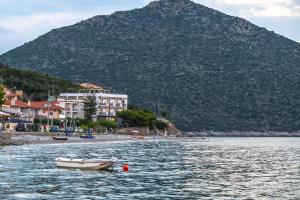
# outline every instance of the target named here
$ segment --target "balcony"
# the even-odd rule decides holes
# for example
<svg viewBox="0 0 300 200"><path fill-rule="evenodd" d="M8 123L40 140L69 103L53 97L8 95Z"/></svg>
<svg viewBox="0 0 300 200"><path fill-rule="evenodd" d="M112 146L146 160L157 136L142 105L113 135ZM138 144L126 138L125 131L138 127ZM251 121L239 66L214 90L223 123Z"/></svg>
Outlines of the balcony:
<svg viewBox="0 0 300 200"><path fill-rule="evenodd" d="M108 113L106 112L99 112L98 115L103 116L108 116Z"/></svg>
<svg viewBox="0 0 300 200"><path fill-rule="evenodd" d="M108 104L106 103L100 103L100 106L108 106Z"/></svg>
<svg viewBox="0 0 300 200"><path fill-rule="evenodd" d="M74 109L70 110L72 109L70 109L65 110L69 113L73 112L74 113L78 113L79 111L80 110Z"/></svg>
<svg viewBox="0 0 300 200"><path fill-rule="evenodd" d="M116 116L116 113L112 112L107 113L109 112L101 112L97 114L100 116Z"/></svg>

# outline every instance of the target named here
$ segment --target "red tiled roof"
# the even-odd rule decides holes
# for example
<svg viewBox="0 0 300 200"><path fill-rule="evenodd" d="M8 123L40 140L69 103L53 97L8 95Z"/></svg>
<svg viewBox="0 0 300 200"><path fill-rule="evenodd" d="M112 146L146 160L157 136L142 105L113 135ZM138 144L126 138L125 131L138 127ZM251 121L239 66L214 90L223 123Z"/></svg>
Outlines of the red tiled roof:
<svg viewBox="0 0 300 200"><path fill-rule="evenodd" d="M42 109L47 110L48 108L47 106L48 102L46 101L40 101L32 102L28 103L20 101L16 101L15 104L12 104L9 106L14 107L27 108ZM52 111L60 111L65 109L59 106L55 104L59 103L57 102L49 102L49 109Z"/></svg>
<svg viewBox="0 0 300 200"><path fill-rule="evenodd" d="M30 108L33 106L29 105L28 104L28 103L20 101L15 101L15 104L11 104L10 106L15 107L26 108Z"/></svg>
<svg viewBox="0 0 300 200"><path fill-rule="evenodd" d="M48 109L47 104L49 103L50 106L49 107L50 110L55 111L59 110L63 110L65 109L55 104L59 103L57 102L53 101L55 102L39 101L35 101L37 102L31 102L31 105L35 107L39 107L44 109Z"/></svg>

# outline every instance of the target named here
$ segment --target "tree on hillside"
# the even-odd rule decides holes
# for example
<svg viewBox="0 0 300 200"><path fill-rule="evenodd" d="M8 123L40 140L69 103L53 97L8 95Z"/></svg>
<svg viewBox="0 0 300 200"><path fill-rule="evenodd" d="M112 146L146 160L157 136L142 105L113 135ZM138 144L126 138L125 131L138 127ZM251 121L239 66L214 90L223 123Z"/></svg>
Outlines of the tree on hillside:
<svg viewBox="0 0 300 200"><path fill-rule="evenodd" d="M48 91L52 90L54 96L58 96L61 93L70 90L79 90L81 87L68 81L58 78L50 77L44 74L27 70L15 69L0 63L0 74L4 77L3 84L9 88L15 88L19 90L24 90L25 96L35 101L39 101L46 100Z"/></svg>
<svg viewBox="0 0 300 200"><path fill-rule="evenodd" d="M3 85L0 85L0 109L2 109L2 106L5 102L5 93Z"/></svg>
<svg viewBox="0 0 300 200"><path fill-rule="evenodd" d="M85 97L87 98L85 99L83 108L84 112L84 119L89 121L92 120L94 114L95 116L96 112L96 101L95 96L87 96L89 97Z"/></svg>
<svg viewBox="0 0 300 200"><path fill-rule="evenodd" d="M159 120L158 119L155 123L156 128L159 130L164 130L168 128L168 124L165 122Z"/></svg>
<svg viewBox="0 0 300 200"><path fill-rule="evenodd" d="M163 111L162 110L161 115L163 118L167 118L167 112Z"/></svg>
<svg viewBox="0 0 300 200"><path fill-rule="evenodd" d="M131 127L150 127L150 128L154 125L155 121L156 118L154 113L146 110L139 109L137 110L128 110L120 112L117 113L117 116L122 119L123 119L125 123L129 125Z"/></svg>

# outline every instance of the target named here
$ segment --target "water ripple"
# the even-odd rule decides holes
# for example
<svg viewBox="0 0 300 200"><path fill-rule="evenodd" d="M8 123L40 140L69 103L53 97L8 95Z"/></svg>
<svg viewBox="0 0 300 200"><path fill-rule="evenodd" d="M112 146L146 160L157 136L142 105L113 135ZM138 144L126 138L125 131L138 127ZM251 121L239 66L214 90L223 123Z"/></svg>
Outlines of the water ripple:
<svg viewBox="0 0 300 200"><path fill-rule="evenodd" d="M149 141L78 144L34 145L0 148L0 199L11 199L15 200L22 199L300 199L300 138L208 138L204 139L158 140ZM103 172L60 169L55 167L54 158L63 156L77 158L114 159L119 162L114 171ZM129 163L130 169L128 173L122 172L121 167L123 163Z"/></svg>

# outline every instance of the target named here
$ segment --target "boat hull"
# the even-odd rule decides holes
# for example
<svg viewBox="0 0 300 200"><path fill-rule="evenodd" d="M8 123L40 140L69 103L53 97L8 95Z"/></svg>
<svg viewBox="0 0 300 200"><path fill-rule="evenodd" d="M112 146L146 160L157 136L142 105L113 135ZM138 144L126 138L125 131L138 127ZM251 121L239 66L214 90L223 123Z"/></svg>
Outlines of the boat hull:
<svg viewBox="0 0 300 200"><path fill-rule="evenodd" d="M80 138L85 139L94 139L94 136L80 136Z"/></svg>
<svg viewBox="0 0 300 200"><path fill-rule="evenodd" d="M57 167L64 168L73 168L78 169L97 170L106 170L112 168L115 164L114 162L108 161L101 161L83 160L78 160L74 159L66 160L57 159L56 162Z"/></svg>
<svg viewBox="0 0 300 200"><path fill-rule="evenodd" d="M54 141L55 140L60 140L65 141L69 139L66 137L54 137L56 136L52 137Z"/></svg>

